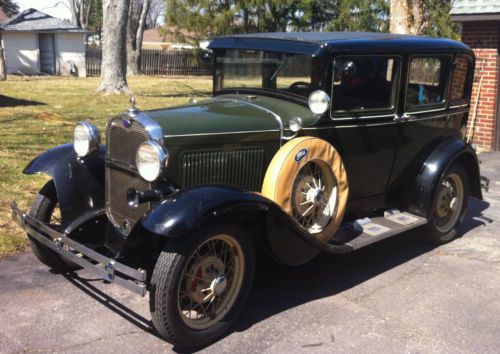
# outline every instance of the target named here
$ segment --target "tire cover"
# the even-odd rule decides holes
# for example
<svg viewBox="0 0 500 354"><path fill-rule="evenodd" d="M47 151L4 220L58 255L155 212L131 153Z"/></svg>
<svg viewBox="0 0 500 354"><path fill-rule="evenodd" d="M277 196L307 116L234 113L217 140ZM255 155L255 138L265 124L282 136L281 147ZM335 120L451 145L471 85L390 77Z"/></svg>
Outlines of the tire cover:
<svg viewBox="0 0 500 354"><path fill-rule="evenodd" d="M288 214L292 216L292 187L299 171L305 164L311 161L323 161L326 166L331 169L337 183L337 203L336 213L322 231L313 235L320 240L326 242L334 235L342 220L345 210L349 190L348 185L347 174L341 158L336 149L329 143L321 139L313 137L300 137L292 140L283 145L273 158L266 172L262 189L262 194L276 203Z"/></svg>

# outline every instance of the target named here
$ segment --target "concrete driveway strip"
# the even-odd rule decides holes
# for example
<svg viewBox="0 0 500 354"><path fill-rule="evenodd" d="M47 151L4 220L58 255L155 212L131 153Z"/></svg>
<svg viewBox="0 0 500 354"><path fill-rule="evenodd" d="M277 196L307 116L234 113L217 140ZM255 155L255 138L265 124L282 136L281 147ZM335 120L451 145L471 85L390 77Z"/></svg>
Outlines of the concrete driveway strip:
<svg viewBox="0 0 500 354"><path fill-rule="evenodd" d="M321 353L342 352L360 353L421 352L465 352L498 353L500 346L500 153L481 154L482 173L491 179L491 191L485 194L485 201L471 200L466 223L463 228L464 236L444 246L435 248L425 243L419 230L396 237L349 255L338 256L323 254L308 264L294 268L283 267L268 263L259 271L249 302L232 332L216 343L201 350L207 353ZM39 352L74 353L145 353L168 352L176 349L156 336L151 329L148 301L116 286L104 284L83 270L75 276L65 276L51 273L29 253L0 259L0 353Z"/></svg>

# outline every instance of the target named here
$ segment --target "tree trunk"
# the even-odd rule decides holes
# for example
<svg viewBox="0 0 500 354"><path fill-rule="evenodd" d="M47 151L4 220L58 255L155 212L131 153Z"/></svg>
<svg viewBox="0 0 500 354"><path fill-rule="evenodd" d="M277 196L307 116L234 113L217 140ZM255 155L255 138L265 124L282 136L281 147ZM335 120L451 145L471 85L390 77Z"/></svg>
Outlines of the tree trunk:
<svg viewBox="0 0 500 354"><path fill-rule="evenodd" d="M7 77L6 76L6 67L4 54L4 50L2 42L2 35L0 31L0 81L5 81Z"/></svg>
<svg viewBox="0 0 500 354"><path fill-rule="evenodd" d="M398 34L411 34L418 35L424 32L427 22L425 15L425 7L424 0L390 0L390 32Z"/></svg>
<svg viewBox="0 0 500 354"><path fill-rule="evenodd" d="M127 44L127 73L130 75L137 75L140 71L140 56L144 31L147 17L151 4L151 0L143 0L142 8L133 2L138 0L132 0L130 7L128 24L127 29L128 33Z"/></svg>
<svg viewBox="0 0 500 354"><path fill-rule="evenodd" d="M108 94L112 92L119 94L123 92L129 93L126 77L127 63L126 44L126 34L128 19L128 13L130 0L103 0L103 31L101 77L101 82L98 91L102 91Z"/></svg>
<svg viewBox="0 0 500 354"><path fill-rule="evenodd" d="M79 5L77 2L77 0L68 0L71 14L72 16L72 23L74 26L81 27L80 23L79 12L78 14Z"/></svg>

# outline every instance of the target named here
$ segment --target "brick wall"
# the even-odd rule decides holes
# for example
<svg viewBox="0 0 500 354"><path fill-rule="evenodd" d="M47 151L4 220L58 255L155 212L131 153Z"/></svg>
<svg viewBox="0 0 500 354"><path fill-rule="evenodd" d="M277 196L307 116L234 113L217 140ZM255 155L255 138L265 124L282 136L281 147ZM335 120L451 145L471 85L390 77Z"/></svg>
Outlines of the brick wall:
<svg viewBox="0 0 500 354"><path fill-rule="evenodd" d="M479 150L488 151L495 149L495 132L498 128L496 126L496 116L497 102L499 94L497 91L498 69L500 34L500 22L464 22L462 32L462 41L474 50L476 57L475 80L471 100L471 111L469 115L469 124L471 123L475 107L479 83L479 76L482 67L484 68L482 74L484 76L479 101L475 126L473 143L477 144Z"/></svg>

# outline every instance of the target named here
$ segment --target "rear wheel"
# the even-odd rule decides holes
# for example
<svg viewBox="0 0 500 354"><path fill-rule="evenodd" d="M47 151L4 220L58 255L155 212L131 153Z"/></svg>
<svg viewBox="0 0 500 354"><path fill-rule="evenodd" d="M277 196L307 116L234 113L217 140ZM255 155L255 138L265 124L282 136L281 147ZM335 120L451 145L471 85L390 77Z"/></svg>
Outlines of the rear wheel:
<svg viewBox="0 0 500 354"><path fill-rule="evenodd" d="M60 212L57 195L54 183L52 180L47 183L44 186L37 194L29 212L29 215L40 221L50 225L50 227L58 231L62 231L62 228ZM33 253L41 262L57 272L66 272L76 269L75 265L70 263L55 252L45 246L32 237L28 235L29 240Z"/></svg>
<svg viewBox="0 0 500 354"><path fill-rule="evenodd" d="M156 264L151 281L150 303L153 323L160 335L176 345L186 348L196 348L209 343L223 335L234 322L245 302L251 287L254 271L255 257L253 244L240 228L230 226L219 226L186 238L175 239L167 243Z"/></svg>
<svg viewBox="0 0 500 354"><path fill-rule="evenodd" d="M464 219L468 203L469 189L469 183L467 175L462 166L458 165L452 165L447 171L437 187L433 208L431 215L431 219L427 227L429 241L436 244L444 244L454 239L458 234L458 230Z"/></svg>

